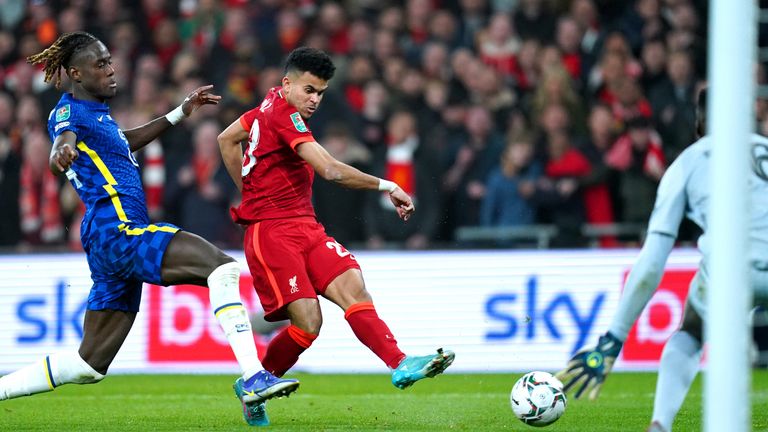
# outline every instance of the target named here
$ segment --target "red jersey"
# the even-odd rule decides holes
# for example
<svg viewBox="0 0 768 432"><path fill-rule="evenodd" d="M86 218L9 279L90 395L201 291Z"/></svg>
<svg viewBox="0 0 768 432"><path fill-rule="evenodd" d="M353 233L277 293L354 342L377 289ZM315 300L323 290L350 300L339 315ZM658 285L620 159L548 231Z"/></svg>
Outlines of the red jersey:
<svg viewBox="0 0 768 432"><path fill-rule="evenodd" d="M245 151L242 170L242 203L231 211L233 219L236 223L247 224L263 220L307 216L316 217L311 201L311 193L314 174L313 168L296 153L296 148L300 143L316 141L311 132L296 109L287 102L280 86L271 89L259 107L253 109L243 114L239 120L244 129L249 132L248 146Z"/></svg>

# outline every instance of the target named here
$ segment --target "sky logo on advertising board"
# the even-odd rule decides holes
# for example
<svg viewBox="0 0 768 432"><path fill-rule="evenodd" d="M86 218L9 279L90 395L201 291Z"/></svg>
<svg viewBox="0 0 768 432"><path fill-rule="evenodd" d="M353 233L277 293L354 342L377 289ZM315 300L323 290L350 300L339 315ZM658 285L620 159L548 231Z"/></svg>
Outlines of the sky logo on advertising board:
<svg viewBox="0 0 768 432"><path fill-rule="evenodd" d="M527 280L525 293L502 293L489 296L485 304L485 314L497 325L499 329L486 332L486 339L490 341L497 341L515 338L520 330L521 324L525 324L525 332L524 336L526 340L534 340L537 336L537 331L541 325L554 340L563 340L563 334L560 329L564 327L577 328L577 339L572 348L572 353L582 347L591 331L599 311L605 299L605 293L599 293L593 299L589 310L581 312L574 301L572 295L567 292L558 292L552 299L545 303L539 298L538 277L532 276ZM514 306L524 302L525 307L524 315L513 311ZM563 309L567 313L572 322L564 322L555 316L562 316Z"/></svg>
<svg viewBox="0 0 768 432"><path fill-rule="evenodd" d="M681 319L690 282L695 274L695 270L688 269L684 270L666 270L656 292L628 334L622 352L623 361L654 362L659 360L666 341L678 327ZM625 282L629 272L625 272L624 280Z"/></svg>
<svg viewBox="0 0 768 432"><path fill-rule="evenodd" d="M15 339L20 344L31 344L52 341L63 342L70 329L79 340L83 334L82 322L87 303L86 299L73 308L67 308L67 283L63 280L59 280L56 285L53 297L41 295L27 297L17 305L16 314L22 329Z"/></svg>
<svg viewBox="0 0 768 432"><path fill-rule="evenodd" d="M147 285L148 337L148 362L234 362L235 358L228 344L225 336L211 310L208 289L204 287L185 285L165 287L154 285ZM240 280L240 294L246 308L250 312L260 309L260 303L253 287L250 274L242 274ZM258 351L263 354L266 341L260 336L255 335Z"/></svg>

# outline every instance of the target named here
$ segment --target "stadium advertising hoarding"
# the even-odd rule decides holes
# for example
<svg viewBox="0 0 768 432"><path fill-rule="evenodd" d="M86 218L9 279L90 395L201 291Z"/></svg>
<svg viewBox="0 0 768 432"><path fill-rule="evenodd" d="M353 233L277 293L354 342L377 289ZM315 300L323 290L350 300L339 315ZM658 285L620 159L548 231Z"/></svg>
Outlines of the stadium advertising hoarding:
<svg viewBox="0 0 768 432"><path fill-rule="evenodd" d="M469 372L504 372L536 369L555 370L563 366L571 353L606 330L615 311L623 284L638 250L565 251L362 252L356 255L379 313L389 325L404 352L419 354L428 353L441 346L455 350L458 356L451 370ZM77 349L82 332L82 318L90 282L86 259L81 254L0 256L0 373L11 371L52 352ZM132 331L112 367L112 372L180 373L234 372L237 368L223 334L210 311L207 289L193 286L164 287L145 284L141 310ZM699 259L696 250L682 249L673 252L659 290L630 333L617 369L656 368L663 344L680 321L686 291ZM382 363L357 341L337 307L323 300L324 321L320 336L299 361L295 368L312 372L384 372ZM250 311L259 312L260 306L244 264L240 292ZM258 348L262 351L271 335L255 335ZM242 254L233 253L240 263L245 263Z"/></svg>

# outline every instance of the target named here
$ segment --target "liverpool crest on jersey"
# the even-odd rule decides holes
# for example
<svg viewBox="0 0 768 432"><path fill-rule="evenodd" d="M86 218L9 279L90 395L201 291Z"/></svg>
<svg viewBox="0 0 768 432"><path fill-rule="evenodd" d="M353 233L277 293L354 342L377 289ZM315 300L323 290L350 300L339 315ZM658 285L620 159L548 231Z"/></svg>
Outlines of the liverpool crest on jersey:
<svg viewBox="0 0 768 432"><path fill-rule="evenodd" d="M298 112L296 112L290 115L290 116L293 123L297 131L304 133L308 131L308 130L303 120Z"/></svg>

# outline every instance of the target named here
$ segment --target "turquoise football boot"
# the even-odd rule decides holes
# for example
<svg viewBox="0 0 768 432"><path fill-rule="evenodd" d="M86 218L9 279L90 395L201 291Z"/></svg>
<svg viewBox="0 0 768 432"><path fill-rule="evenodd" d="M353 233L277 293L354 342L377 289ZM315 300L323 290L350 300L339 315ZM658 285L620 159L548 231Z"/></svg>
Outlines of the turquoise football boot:
<svg viewBox="0 0 768 432"><path fill-rule="evenodd" d="M241 402L243 409L243 414L246 421L249 425L261 426L268 425L269 421L266 414L266 410L264 402L269 399L277 397L285 397L297 390L300 384L298 380L294 379L284 379L278 378L263 369L246 380L238 377L233 386L236 396Z"/></svg>
<svg viewBox="0 0 768 432"><path fill-rule="evenodd" d="M266 410L266 402L247 403L243 402L243 385L244 381L242 378L238 378L233 386L236 395L241 402L244 418L247 423L252 426L266 426L270 425Z"/></svg>
<svg viewBox="0 0 768 432"><path fill-rule="evenodd" d="M406 356L392 373L392 382L398 389L404 389L412 385L417 381L426 378L431 378L445 371L452 363L456 354L452 351L439 348L436 355L416 356Z"/></svg>

